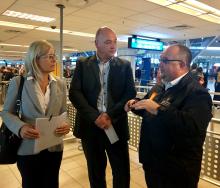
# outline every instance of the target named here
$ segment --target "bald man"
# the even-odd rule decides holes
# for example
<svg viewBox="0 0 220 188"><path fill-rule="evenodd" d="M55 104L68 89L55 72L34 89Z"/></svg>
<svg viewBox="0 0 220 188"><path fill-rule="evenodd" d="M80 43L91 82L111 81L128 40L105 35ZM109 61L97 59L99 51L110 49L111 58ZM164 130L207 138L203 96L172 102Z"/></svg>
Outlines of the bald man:
<svg viewBox="0 0 220 188"><path fill-rule="evenodd" d="M129 134L127 118L127 114L124 110L125 103L130 99L134 98L136 94L131 67L129 62L114 56L116 52L117 42L116 34L109 27L103 27L98 29L95 40L97 51L96 55L86 58L78 60L73 78L71 84L69 95L70 100L77 110L76 124L78 125L74 131L74 134L82 140L82 144L87 163L90 184L91 188L106 188L106 182L105 173L107 162L107 155L112 169L113 179L113 188L129 188L130 180L130 171L128 145ZM119 140L112 144L106 134L106 130L115 130Z"/></svg>
<svg viewBox="0 0 220 188"><path fill-rule="evenodd" d="M139 150L139 158L145 172L145 177L148 188L197 188L200 173L203 150L202 148L205 137L208 124L212 116L211 112L212 102L211 98L207 91L193 78L189 72L190 64L192 58L190 50L186 47L181 45L174 45L169 47L161 54L160 61L160 67L162 83L158 84L152 88L152 91L141 100L129 100L125 106L126 111L132 110L143 117Z"/></svg>

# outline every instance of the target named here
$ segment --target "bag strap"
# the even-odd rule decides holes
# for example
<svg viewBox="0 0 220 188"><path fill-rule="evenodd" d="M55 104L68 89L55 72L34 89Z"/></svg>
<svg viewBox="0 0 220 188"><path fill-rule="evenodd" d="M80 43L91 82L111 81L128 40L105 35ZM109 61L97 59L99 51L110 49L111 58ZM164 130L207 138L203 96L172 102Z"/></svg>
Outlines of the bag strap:
<svg viewBox="0 0 220 188"><path fill-rule="evenodd" d="M24 77L22 76L20 76L20 83L19 87L16 101L15 110L16 114L19 115L20 107L21 103L21 99L22 93L24 82Z"/></svg>

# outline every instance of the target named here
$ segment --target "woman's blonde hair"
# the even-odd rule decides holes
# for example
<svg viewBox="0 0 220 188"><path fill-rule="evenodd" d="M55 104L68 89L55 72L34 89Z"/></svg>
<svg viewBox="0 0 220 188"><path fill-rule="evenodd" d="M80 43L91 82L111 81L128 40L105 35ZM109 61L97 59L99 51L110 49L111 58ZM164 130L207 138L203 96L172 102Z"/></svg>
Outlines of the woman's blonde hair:
<svg viewBox="0 0 220 188"><path fill-rule="evenodd" d="M40 40L42 41L36 41L30 44L25 60L25 70L26 74L30 74L37 80L41 80L42 78L42 73L38 66L37 62L41 56L42 56L46 55L53 46L52 44L45 40Z"/></svg>

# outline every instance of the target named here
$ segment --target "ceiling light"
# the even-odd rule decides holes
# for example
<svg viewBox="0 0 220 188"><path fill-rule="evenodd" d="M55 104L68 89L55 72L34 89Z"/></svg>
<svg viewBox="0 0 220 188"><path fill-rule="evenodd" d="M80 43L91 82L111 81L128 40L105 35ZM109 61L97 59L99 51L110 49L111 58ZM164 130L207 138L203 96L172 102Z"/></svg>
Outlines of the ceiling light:
<svg viewBox="0 0 220 188"><path fill-rule="evenodd" d="M20 59L21 55L10 55L6 54L8 55L4 54L0 54L1 58L2 60L3 58L2 57L19 57ZM4 59L5 59L6 58L4 58Z"/></svg>
<svg viewBox="0 0 220 188"><path fill-rule="evenodd" d="M25 24L16 23L12 22L0 21L0 26L4 26L13 27L27 29L35 29L33 28L38 27L36 26Z"/></svg>
<svg viewBox="0 0 220 188"><path fill-rule="evenodd" d="M30 46L26 45L22 45L14 44L0 43L0 46L5 46L18 47L23 47L27 48ZM62 50L67 51L79 51L77 49L69 48L65 48ZM6 52L13 52L11 51L3 51ZM21 53L20 51L19 53ZM25 51L24 53L26 53Z"/></svg>
<svg viewBox="0 0 220 188"><path fill-rule="evenodd" d="M182 4L174 4L167 6L167 7L183 13L189 14L194 16L201 15L201 13L195 10L191 9L188 7L184 6L184 4L180 5Z"/></svg>
<svg viewBox="0 0 220 188"><path fill-rule="evenodd" d="M207 21L210 21L211 22L220 24L220 17L214 16L216 15L209 14L206 14L202 15L198 16L198 17Z"/></svg>
<svg viewBox="0 0 220 188"><path fill-rule="evenodd" d="M0 52L2 52L6 53L4 52L9 53L26 53L28 52L15 51L6 51L0 50Z"/></svg>
<svg viewBox="0 0 220 188"><path fill-rule="evenodd" d="M78 36L87 37L92 37L92 38L96 36L93 34L81 32L67 30L63 30L63 33L66 34ZM60 31L60 29L52 29L48 27L39 27L35 29L38 30L50 32L59 33Z"/></svg>
<svg viewBox="0 0 220 188"><path fill-rule="evenodd" d="M185 3L183 4L187 4L191 6L196 8L196 7L200 9L201 10L203 10L207 12L215 12L213 11L218 10L206 4L200 2L196 0L187 0L183 2Z"/></svg>
<svg viewBox="0 0 220 188"><path fill-rule="evenodd" d="M12 22L10 22L0 21L0 26L4 26L20 28L27 29L33 29L49 32L53 32L58 33L61 31L58 29L52 29L49 27L41 27L33 25L23 24ZM86 37L90 37L94 38L96 36L93 34L88 33L73 31L67 30L63 30L63 33L66 34L74 35L79 36Z"/></svg>
<svg viewBox="0 0 220 188"><path fill-rule="evenodd" d="M74 51L79 51L77 49L73 49L66 48L62 49L65 51L69 51L73 52Z"/></svg>
<svg viewBox="0 0 220 188"><path fill-rule="evenodd" d="M189 6L193 7L197 8L196 7L208 14L217 15L215 16L220 16L220 10L217 9L212 7L200 2L193 0L187 0L183 3L190 5Z"/></svg>
<svg viewBox="0 0 220 188"><path fill-rule="evenodd" d="M0 21L0 26L4 26L20 28L27 29L33 29L42 31L58 33L60 32L60 29L53 29L49 27L41 27L33 25L23 24L12 22L10 22ZM63 33L66 34L77 36L86 37L94 38L95 36L95 34L88 33L75 31L67 30L63 30ZM125 40L120 40L120 39L117 41L121 42L125 42ZM127 38L126 41L127 43Z"/></svg>
<svg viewBox="0 0 220 188"><path fill-rule="evenodd" d="M219 10L208 5L204 3L200 2L196 0L146 0L146 1L155 3L157 4L171 9L197 17L211 22L220 24L220 10Z"/></svg>
<svg viewBox="0 0 220 188"><path fill-rule="evenodd" d="M158 4L162 6L167 6L173 4L173 3L167 0L145 0L151 2Z"/></svg>
<svg viewBox="0 0 220 188"><path fill-rule="evenodd" d="M14 44L0 43L0 46L6 46L19 47L25 47L25 48L30 46L26 45L22 45Z"/></svg>
<svg viewBox="0 0 220 188"><path fill-rule="evenodd" d="M196 14L205 14L206 12L198 8L182 3L179 3L180 6L185 7L196 12Z"/></svg>
<svg viewBox="0 0 220 188"><path fill-rule="evenodd" d="M24 19L27 19L35 21L44 22L48 23L54 21L55 19L56 18L47 17L36 15L25 13L19 12L8 10L6 10L2 15L13 17Z"/></svg>

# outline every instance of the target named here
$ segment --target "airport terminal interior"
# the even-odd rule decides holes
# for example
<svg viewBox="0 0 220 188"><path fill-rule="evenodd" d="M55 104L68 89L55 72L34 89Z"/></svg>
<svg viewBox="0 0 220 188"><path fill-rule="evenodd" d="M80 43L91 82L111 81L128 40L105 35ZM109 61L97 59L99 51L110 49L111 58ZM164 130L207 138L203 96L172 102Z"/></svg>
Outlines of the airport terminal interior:
<svg viewBox="0 0 220 188"><path fill-rule="evenodd" d="M52 43L56 51L57 59L55 74L66 81L68 91L78 58L94 55L96 51L95 44L95 33L99 27L108 26L117 33L117 56L130 61L138 97L144 96L155 84L159 66L159 60L161 53L167 46L179 43L188 47L191 51L193 56L191 65L195 65L203 82L203 86L207 88L213 100L213 117L209 124L203 150L203 157L199 184L198 188L216 188L220 186L220 101L214 100L214 96L220 95L220 91L216 91L216 85L220 80L220 0L110 0L0 0L0 109L3 108L8 86L11 78L22 73L24 69L24 61L29 45L35 40L47 40ZM85 157L83 153L80 140L74 137L72 133L75 125L74 120L77 111L67 99L67 112L72 126L71 131L64 139L64 153L60 173L60 188L89 188L89 183ZM129 145L131 172L131 188L142 188L146 187L143 169L138 160L138 147L140 131L141 118L129 112L128 116L130 135ZM0 165L0 188L21 188L21 177L14 163L13 165ZM110 165L108 164L106 173L108 188L112 187L112 178Z"/></svg>

